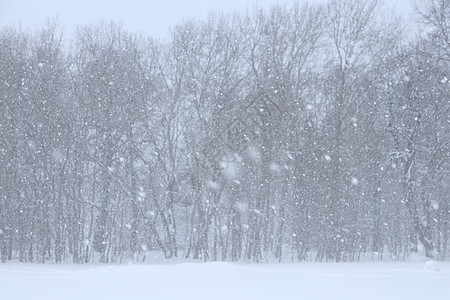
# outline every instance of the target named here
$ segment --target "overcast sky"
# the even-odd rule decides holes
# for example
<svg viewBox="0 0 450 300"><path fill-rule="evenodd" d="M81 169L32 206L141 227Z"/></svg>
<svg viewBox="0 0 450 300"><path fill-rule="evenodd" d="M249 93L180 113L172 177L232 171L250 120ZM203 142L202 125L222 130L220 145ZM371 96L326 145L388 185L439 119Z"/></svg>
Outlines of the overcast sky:
<svg viewBox="0 0 450 300"><path fill-rule="evenodd" d="M155 37L164 38L170 28L186 18L205 19L210 11L232 12L237 11L245 12L247 8L253 8L258 2L258 5L267 8L276 3L291 3L295 0L174 0L66 0L0 0L0 27L7 25L12 25L20 23L23 27L34 29L43 25L49 17L58 17L59 23L63 25L66 33L71 33L77 25L93 24L101 20L109 20L122 21L127 29L147 33ZM410 13L410 0L384 0L386 6L406 15ZM313 0L309 2L327 2L324 0Z"/></svg>

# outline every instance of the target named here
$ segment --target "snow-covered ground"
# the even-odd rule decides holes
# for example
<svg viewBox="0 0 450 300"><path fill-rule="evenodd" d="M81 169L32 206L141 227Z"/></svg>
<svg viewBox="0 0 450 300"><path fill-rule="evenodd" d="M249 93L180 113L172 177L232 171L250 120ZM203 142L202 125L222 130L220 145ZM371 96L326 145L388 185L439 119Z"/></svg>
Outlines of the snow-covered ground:
<svg viewBox="0 0 450 300"><path fill-rule="evenodd" d="M425 267L424 263L349 263L345 264L327 263L317 263L249 265L222 263L187 263L171 265L36 265L24 264L0 264L0 299L82 299L184 299L232 300L237 299L306 299L385 300L389 299L402 300L426 299L439 300L450 300L450 263L439 263L440 271Z"/></svg>

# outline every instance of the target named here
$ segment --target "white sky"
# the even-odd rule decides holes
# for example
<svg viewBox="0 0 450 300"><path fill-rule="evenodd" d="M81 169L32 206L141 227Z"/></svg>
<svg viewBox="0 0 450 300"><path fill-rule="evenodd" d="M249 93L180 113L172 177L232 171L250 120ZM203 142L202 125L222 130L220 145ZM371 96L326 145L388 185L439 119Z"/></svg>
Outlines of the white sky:
<svg viewBox="0 0 450 300"><path fill-rule="evenodd" d="M48 18L57 17L65 32L70 34L77 25L93 24L101 20L108 20L122 21L127 29L149 34L154 37L163 38L167 35L169 28L186 18L192 18L205 19L210 11L232 12L237 11L245 12L247 8L251 9L257 4L262 7L267 8L276 3L291 3L295 0L170 0L0 0L0 27L7 25L16 25L20 22L22 27L34 29L43 25ZM409 14L411 10L410 0L384 0L385 5L405 15ZM310 2L327 2L324 0L310 0Z"/></svg>

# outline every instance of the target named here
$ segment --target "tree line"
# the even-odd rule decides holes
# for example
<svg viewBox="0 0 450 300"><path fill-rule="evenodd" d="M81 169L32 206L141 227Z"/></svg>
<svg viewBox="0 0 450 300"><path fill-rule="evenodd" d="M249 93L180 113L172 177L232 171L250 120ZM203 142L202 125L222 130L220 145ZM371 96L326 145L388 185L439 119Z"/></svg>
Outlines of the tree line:
<svg viewBox="0 0 450 300"><path fill-rule="evenodd" d="M421 33L412 38L407 25L371 0L332 0L326 5L295 4L238 15L213 14L205 21L189 20L174 27L165 42L129 32L114 22L82 27L67 41L55 21L32 33L11 26L0 29L0 261L89 263L96 262L148 261L147 256L157 250L167 258L180 257L214 261L355 261L364 257L401 260L416 252L444 261L450 254L449 148L450 50L449 31L450 3L446 0L427 0L417 9Z"/></svg>

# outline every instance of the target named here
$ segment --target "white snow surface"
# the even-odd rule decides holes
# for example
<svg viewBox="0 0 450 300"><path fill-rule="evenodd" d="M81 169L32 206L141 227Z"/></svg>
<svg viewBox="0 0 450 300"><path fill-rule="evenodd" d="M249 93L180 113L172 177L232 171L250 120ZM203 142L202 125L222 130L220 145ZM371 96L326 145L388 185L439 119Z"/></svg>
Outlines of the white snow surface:
<svg viewBox="0 0 450 300"><path fill-rule="evenodd" d="M355 299L362 300L380 299L411 300L419 299L450 300L450 263L441 263L441 272L424 272L424 263L350 263L344 264L328 263L270 264L257 265L253 264L207 263L188 263L169 265L40 265L0 263L0 299L127 299L215 299L259 299L321 299L348 300Z"/></svg>
<svg viewBox="0 0 450 300"><path fill-rule="evenodd" d="M429 271L436 272L440 272L440 266L438 262L433 260L429 260L431 261L427 261L425 264L424 270Z"/></svg>

